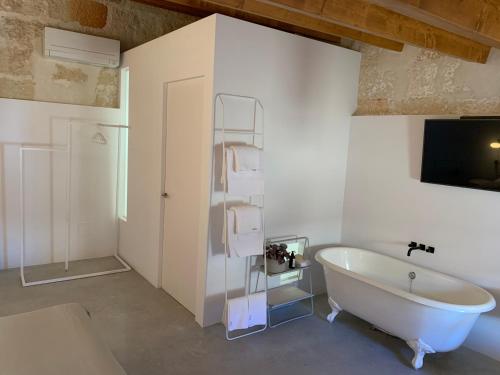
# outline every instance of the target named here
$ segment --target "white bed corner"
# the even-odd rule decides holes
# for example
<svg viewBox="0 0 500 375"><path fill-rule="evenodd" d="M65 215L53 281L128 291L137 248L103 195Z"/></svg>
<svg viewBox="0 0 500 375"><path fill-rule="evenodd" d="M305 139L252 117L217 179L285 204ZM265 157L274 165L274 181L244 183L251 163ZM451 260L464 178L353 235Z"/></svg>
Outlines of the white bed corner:
<svg viewBox="0 0 500 375"><path fill-rule="evenodd" d="M99 337L85 309L77 303L70 303L4 317L0 317L0 374L17 375L68 375L122 375L126 374L109 349Z"/></svg>

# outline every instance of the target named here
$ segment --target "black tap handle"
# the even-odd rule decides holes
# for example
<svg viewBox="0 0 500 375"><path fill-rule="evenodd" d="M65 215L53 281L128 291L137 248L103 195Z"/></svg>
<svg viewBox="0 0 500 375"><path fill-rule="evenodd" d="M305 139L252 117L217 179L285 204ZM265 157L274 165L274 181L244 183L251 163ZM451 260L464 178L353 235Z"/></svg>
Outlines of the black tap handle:
<svg viewBox="0 0 500 375"><path fill-rule="evenodd" d="M425 250L426 249L426 245L424 244L419 244L418 246L419 250Z"/></svg>
<svg viewBox="0 0 500 375"><path fill-rule="evenodd" d="M417 243L413 241L409 243L408 246L409 247L416 247L417 245Z"/></svg>
<svg viewBox="0 0 500 375"><path fill-rule="evenodd" d="M434 254L433 253L435 252L435 248L430 246L428 246L426 250L426 252Z"/></svg>

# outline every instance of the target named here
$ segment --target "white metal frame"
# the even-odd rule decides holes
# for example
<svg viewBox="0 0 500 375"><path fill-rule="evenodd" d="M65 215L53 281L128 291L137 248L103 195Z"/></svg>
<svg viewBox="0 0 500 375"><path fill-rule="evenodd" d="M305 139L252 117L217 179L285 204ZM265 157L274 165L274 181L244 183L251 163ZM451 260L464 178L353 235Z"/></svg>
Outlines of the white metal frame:
<svg viewBox="0 0 500 375"><path fill-rule="evenodd" d="M226 134L238 134L251 136L254 146L256 141L255 137L258 136L262 137L262 149L264 149L264 107L258 98L248 96L224 93L220 93L215 96L214 105L214 119L217 120L217 105L219 101L222 107L221 122L222 127L214 126L214 146L215 144L215 136L218 131L222 136L222 160L225 160L226 148ZM252 101L254 108L253 115L253 129L242 129L226 128L224 120L224 98L235 98ZM228 283L228 249L227 238L224 242L224 272L225 294L225 308L227 308L229 286ZM231 336L227 323L225 329L226 339L230 341L258 333L266 330L268 326L268 322L261 328L256 330L246 329L244 333ZM223 203L223 213L224 217L223 221L226 234L227 232L227 219L226 215L227 209L227 178L223 178L223 192L224 196ZM245 275L245 292L248 296L250 292L250 285L252 273L251 270L251 257L247 257L246 262L246 266L248 274ZM261 111L261 120L262 132L256 132L257 120L257 106ZM264 261L265 272L267 272L267 266L265 260L265 250L263 247L262 254ZM263 290L266 294L266 307L267 305L267 279ZM248 196L250 204L252 201L252 196ZM262 195L262 206L264 206L264 198ZM216 170L212 175L216 176Z"/></svg>
<svg viewBox="0 0 500 375"><path fill-rule="evenodd" d="M271 316L273 311L276 311L282 308L285 308L285 306L279 308L275 309L268 308L268 324L270 328L274 328L286 323L311 316L314 314L314 299L312 277L312 269L310 265L307 269L297 268L289 272L298 271L297 278L297 284L304 276L304 272L307 271L308 275L309 292L310 296L306 298L302 299L298 301L290 301L286 306L291 306L300 302L304 300L309 299L310 305L310 311L304 314L298 315L281 321L273 325ZM304 241L304 250L309 248L309 238L305 236L291 235L287 236L280 236L268 238L265 244L269 244L281 242L286 243ZM266 280L269 276L265 271L264 276Z"/></svg>
<svg viewBox="0 0 500 375"><path fill-rule="evenodd" d="M30 282L26 281L24 273L25 254L25 229L24 206L24 151L47 152L61 152L66 153L67 157L66 203L66 230L65 271L69 271L69 262L71 241L71 165L72 127L76 121L97 126L115 128L120 128L130 129L126 125L106 124L81 119L70 118L67 127L67 138L65 147L60 147L49 144L39 145L25 145L21 144L19 151L20 191L20 216L21 236L20 259L20 276L23 287L33 286L84 278L112 274L122 272L130 271L131 267L118 255L118 245L113 256L123 265L123 268L85 274L34 281ZM118 164L120 156L120 150L118 145ZM117 176L117 185L119 181L119 176ZM119 220L118 215L116 215L116 220Z"/></svg>

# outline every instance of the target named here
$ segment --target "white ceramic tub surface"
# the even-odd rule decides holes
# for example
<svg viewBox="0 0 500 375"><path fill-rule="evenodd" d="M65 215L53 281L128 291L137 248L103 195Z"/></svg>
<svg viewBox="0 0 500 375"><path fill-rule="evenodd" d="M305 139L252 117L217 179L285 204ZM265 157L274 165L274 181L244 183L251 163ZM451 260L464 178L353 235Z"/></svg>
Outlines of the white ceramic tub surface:
<svg viewBox="0 0 500 375"><path fill-rule="evenodd" d="M487 291L468 282L371 251L345 247L322 249L316 256L316 260L323 265L330 305L333 312L327 317L331 323L340 310L345 310L406 341L415 352L412 363L415 368L420 368L423 363L423 358L426 353L442 352L454 350L463 343L480 314L492 310L495 306L495 300ZM416 274L412 282L409 276L410 272Z"/></svg>

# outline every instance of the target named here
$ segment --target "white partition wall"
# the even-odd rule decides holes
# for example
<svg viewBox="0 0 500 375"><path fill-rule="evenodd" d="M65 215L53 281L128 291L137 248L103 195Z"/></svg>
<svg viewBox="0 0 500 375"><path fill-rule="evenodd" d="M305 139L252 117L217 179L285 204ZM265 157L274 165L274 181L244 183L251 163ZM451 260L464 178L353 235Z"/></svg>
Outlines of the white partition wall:
<svg viewBox="0 0 500 375"><path fill-rule="evenodd" d="M221 321L224 299L224 258L221 240L223 215L217 208L222 198L220 191L210 189L220 178L218 163L212 176L212 153L218 144L213 144L214 110L214 96L221 93L258 97L265 108L266 134L265 138L266 232L268 236L298 234L310 237L312 245L339 243L340 236L350 115L356 108L358 76L360 56L357 52L223 16L214 15L124 53L123 63L130 71L130 127L128 221L121 225L122 252L126 260L153 284L169 291L169 267L180 266L174 270L190 269L196 277L196 286L193 292L193 275L177 276L175 282L192 286L187 289L196 294L194 308L187 302L182 303L193 312L199 324L205 326ZM202 79L203 101L202 125L193 135L192 143L200 145L200 152L189 151L189 147L173 156L175 162L163 162L170 129L178 113L169 112L168 103L177 102L167 95L183 90L172 90L176 82L187 83ZM179 180L201 166L198 185L192 192L192 201L184 204L185 210L178 213L180 199L175 186L169 187L169 176ZM238 108L231 127L244 127L245 109ZM169 214L163 215L163 208L170 211L171 217L182 214L175 225L168 225ZM190 216L192 225L179 228L179 222ZM317 291L321 291L321 271L318 266ZM188 103L177 103L176 110L190 107ZM162 251L164 241L175 245ZM186 123L186 133L194 130ZM161 198L163 192L170 194L168 198ZM196 256L190 252L196 247Z"/></svg>
<svg viewBox="0 0 500 375"><path fill-rule="evenodd" d="M350 118L356 107L360 56L357 52L231 18L217 15L216 34L214 93L228 93L258 97L265 109L265 151L264 155L265 183L265 231L267 237L294 234L309 236L312 246L339 243L340 239ZM211 230L208 252L204 326L220 321L223 307L224 295L224 254L220 232L222 216L218 206L222 199L222 193L216 190L212 196ZM243 107L234 105L237 110L227 126L244 127L248 117ZM314 272L315 292L324 292L322 271L319 266ZM221 177L217 165L214 175L215 183ZM234 279L234 288L243 287ZM239 141L246 141L244 136ZM234 268L232 274L238 273Z"/></svg>
<svg viewBox="0 0 500 375"><path fill-rule="evenodd" d="M180 284L192 283L184 289L192 295L177 296L197 318L203 316L204 276L205 271L208 218L212 128L213 59L215 38L215 17L209 17L168 34L129 51L123 54L122 67L128 67L130 80L129 107L129 122L131 129L129 134L128 209L127 221L121 223L120 232L121 252L126 260L154 286L167 288L168 277L162 274L162 269L183 262L179 268L189 270L190 274L184 273L186 279L174 279ZM169 130L182 131L182 121L170 122L166 120L178 119L179 113L190 109L190 100L184 89L189 89L193 83L202 91L203 105L201 117L202 124L186 131L193 133L193 144L200 145L200 150L195 155L188 149L175 156L176 160L165 161L168 132L168 125L175 126ZM193 160L195 169L200 167L199 186L186 186L193 192L191 205L172 214L172 207L167 215L165 209L170 205L178 206L181 202L166 167L177 168L172 174L179 178L192 176ZM183 229L166 225L166 230L174 230L164 235L163 220L175 220L176 216L194 224ZM173 252L174 258L163 256L163 242L165 238L177 245ZM164 198L165 186L171 186L170 198ZM179 291L178 285L173 285L174 290ZM173 233L177 238L167 237Z"/></svg>

